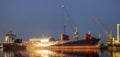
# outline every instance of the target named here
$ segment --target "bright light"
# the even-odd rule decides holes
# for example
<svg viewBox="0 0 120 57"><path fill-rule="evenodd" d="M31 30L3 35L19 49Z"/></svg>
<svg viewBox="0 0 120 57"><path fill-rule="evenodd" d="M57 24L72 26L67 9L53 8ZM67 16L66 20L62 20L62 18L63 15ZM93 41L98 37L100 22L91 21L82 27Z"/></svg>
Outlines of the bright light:
<svg viewBox="0 0 120 57"><path fill-rule="evenodd" d="M36 52L39 54L41 54L41 57L49 57L49 55L50 51L48 50L37 50Z"/></svg>
<svg viewBox="0 0 120 57"><path fill-rule="evenodd" d="M35 46L44 46L42 47L48 46L55 45L52 43L39 43Z"/></svg>
<svg viewBox="0 0 120 57"><path fill-rule="evenodd" d="M39 46L45 46L43 47L47 46L51 46L48 44L39 43L39 44L36 45Z"/></svg>
<svg viewBox="0 0 120 57"><path fill-rule="evenodd" d="M51 51L48 50L38 50L35 52L39 53L42 53L47 54Z"/></svg>
<svg viewBox="0 0 120 57"><path fill-rule="evenodd" d="M5 39L5 41L8 41L9 36L6 36Z"/></svg>
<svg viewBox="0 0 120 57"><path fill-rule="evenodd" d="M41 42L49 42L49 39L43 39L45 40L41 40Z"/></svg>

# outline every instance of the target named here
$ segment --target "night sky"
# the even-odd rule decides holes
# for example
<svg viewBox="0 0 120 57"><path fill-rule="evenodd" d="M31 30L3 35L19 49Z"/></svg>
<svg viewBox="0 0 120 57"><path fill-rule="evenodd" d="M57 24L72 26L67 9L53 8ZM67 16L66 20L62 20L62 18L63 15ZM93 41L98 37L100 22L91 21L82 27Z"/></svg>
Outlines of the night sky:
<svg viewBox="0 0 120 57"><path fill-rule="evenodd" d="M79 28L79 39L83 39L85 31L86 32L91 32L92 35L96 37L98 37L98 34L102 35L101 36L101 40L102 42L106 42L108 39L105 35L103 31L100 28L95 22L93 18L93 16L96 16L106 30L109 32L111 28L113 31L113 36L116 37L116 24L119 23L120 23L120 0L0 0L0 36L1 36L10 31L12 31L17 34L17 38L21 38L24 40L28 40L29 38L36 37L47 37L51 36L55 38L55 39L59 39L61 33L63 33L64 29L64 25L66 25L66 34L70 35L71 40L72 39L75 27L76 24ZM65 6L64 11L61 7L62 4L66 5Z"/></svg>

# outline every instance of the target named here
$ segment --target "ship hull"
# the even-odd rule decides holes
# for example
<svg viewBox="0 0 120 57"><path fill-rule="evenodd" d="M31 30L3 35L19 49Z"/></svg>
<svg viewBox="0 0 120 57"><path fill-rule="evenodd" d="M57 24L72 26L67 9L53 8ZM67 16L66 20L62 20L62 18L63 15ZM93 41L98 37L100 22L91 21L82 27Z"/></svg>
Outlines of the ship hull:
<svg viewBox="0 0 120 57"><path fill-rule="evenodd" d="M60 44L62 43L59 43L52 46L91 46L98 45L100 39L91 39L89 40L73 40L63 41L64 43Z"/></svg>
<svg viewBox="0 0 120 57"><path fill-rule="evenodd" d="M26 46L20 44L12 43L5 43L4 42L3 47L5 50L10 50L8 49L12 50L15 50L26 49Z"/></svg>
<svg viewBox="0 0 120 57"><path fill-rule="evenodd" d="M98 45L100 39L91 39L89 40L71 40L61 41L55 42L57 43L49 46L33 46L35 47L31 46L31 47L37 49L37 48L41 48L54 49L97 49L101 47L99 46ZM30 47L29 46L29 48L30 48Z"/></svg>
<svg viewBox="0 0 120 57"><path fill-rule="evenodd" d="M65 49L69 48L73 48L77 49L82 48L100 48L98 45L100 39L92 39L88 40L80 40L72 41L61 44L57 44L49 47L50 48L67 48Z"/></svg>

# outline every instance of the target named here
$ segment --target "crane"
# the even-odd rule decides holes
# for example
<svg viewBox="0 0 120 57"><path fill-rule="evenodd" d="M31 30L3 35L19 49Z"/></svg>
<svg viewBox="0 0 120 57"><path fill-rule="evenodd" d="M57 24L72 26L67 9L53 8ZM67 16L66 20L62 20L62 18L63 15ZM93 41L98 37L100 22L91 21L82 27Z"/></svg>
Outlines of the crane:
<svg viewBox="0 0 120 57"><path fill-rule="evenodd" d="M109 39L109 40L112 45L112 28L110 31L110 35L106 30L103 26L102 26L97 17L94 16L93 18L94 20L102 30Z"/></svg>
<svg viewBox="0 0 120 57"><path fill-rule="evenodd" d="M70 26L73 31L73 28L75 24L72 19L72 18L69 13L67 9L65 7L63 3L61 6L61 7L63 11L63 14L66 20L70 25Z"/></svg>
<svg viewBox="0 0 120 57"><path fill-rule="evenodd" d="M77 41L79 37L78 34L78 26L74 23L72 23L73 21L70 15L69 14L69 13L65 8L64 4L62 4L61 7L63 11L65 17L66 16L67 16L66 20L70 23L70 26L72 30L74 30L73 26L74 28L74 25L76 25L74 35L74 37ZM66 31L66 26L64 26L64 34ZM71 20L70 21L70 19L71 19Z"/></svg>

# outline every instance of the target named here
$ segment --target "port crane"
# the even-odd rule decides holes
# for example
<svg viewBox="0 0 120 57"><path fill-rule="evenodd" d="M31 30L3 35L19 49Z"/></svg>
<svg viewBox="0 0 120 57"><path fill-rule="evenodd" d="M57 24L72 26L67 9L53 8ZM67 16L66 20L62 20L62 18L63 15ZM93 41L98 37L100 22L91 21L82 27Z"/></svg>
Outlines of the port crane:
<svg viewBox="0 0 120 57"><path fill-rule="evenodd" d="M69 17L65 19L67 19L67 21L69 21L72 29L74 28L72 27L76 24L72 24L73 21L68 20L71 19L72 19L69 14L67 10L65 8L64 4L62 4L61 7L63 11L64 15L65 16ZM79 37L78 32L78 26L75 27L74 37L77 41ZM66 26L64 24L64 33L66 33Z"/></svg>
<svg viewBox="0 0 120 57"><path fill-rule="evenodd" d="M94 20L102 30L109 39L111 45L113 41L112 40L113 36L112 38L112 29L111 29L109 34L99 21L97 17L95 15L93 18Z"/></svg>

